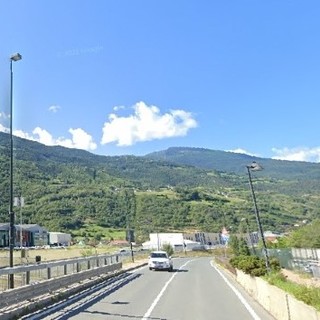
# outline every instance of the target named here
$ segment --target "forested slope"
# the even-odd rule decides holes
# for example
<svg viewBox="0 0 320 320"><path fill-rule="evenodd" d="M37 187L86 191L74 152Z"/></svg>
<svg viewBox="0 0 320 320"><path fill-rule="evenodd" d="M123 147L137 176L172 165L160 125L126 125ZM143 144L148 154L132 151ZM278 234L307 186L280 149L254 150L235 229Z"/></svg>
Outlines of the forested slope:
<svg viewBox="0 0 320 320"><path fill-rule="evenodd" d="M24 196L23 223L37 223L55 231L68 231L77 229L86 224L96 224L104 227L119 228L132 227L142 237L151 231L198 230L217 232L225 225L231 230L237 230L244 217L248 218L252 229L256 228L247 176L242 171L241 175L228 170L222 171L220 166L209 168L201 164L199 150L196 151L198 159L184 163L165 158L126 156L107 157L95 155L85 151L56 147L50 147L34 142L14 137L14 196ZM288 230L296 223L305 219L312 220L319 215L319 182L315 179L320 167L314 164L297 163L297 169L301 175L287 179L278 179L261 172L254 173L253 178L262 220L266 229L281 231ZM0 214L1 222L8 222L9 184L9 136L0 132ZM234 154L214 151L216 159L220 154L223 159L216 162L225 162L229 155L233 158L230 162L235 161ZM252 157L242 157L236 166L241 167L252 160ZM290 163L284 175L288 175L294 164ZM203 149L204 155L212 154L212 150ZM20 209L16 208L17 215Z"/></svg>

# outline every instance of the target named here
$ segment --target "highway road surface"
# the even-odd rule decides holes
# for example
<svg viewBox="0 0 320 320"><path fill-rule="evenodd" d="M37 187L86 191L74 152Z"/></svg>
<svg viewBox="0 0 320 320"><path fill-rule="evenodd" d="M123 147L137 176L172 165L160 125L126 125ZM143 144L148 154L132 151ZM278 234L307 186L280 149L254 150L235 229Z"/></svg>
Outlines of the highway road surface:
<svg viewBox="0 0 320 320"><path fill-rule="evenodd" d="M23 317L23 319L33 320L40 319L66 319L89 320L93 319L124 320L138 319L145 320L209 320L213 319L222 320L253 320L275 320L258 304L230 277L214 265L211 258L174 258L174 272L160 271L150 271L146 266L108 280L88 290L69 298L35 314Z"/></svg>

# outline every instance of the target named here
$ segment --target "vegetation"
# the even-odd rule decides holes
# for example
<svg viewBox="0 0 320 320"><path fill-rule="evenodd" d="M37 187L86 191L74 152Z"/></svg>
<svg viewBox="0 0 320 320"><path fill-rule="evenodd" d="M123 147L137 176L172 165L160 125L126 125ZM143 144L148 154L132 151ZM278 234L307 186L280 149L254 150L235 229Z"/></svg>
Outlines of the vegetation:
<svg viewBox="0 0 320 320"><path fill-rule="evenodd" d="M245 240L234 235L233 234L230 238L228 243L231 250L233 256L229 261L232 267L243 271L243 272L252 276L262 276L266 274L270 271L274 272L280 270L280 265L279 261L275 258L271 258L269 261L270 266L270 270L267 270L266 263L265 259L259 257L255 255L251 255L251 253Z"/></svg>
<svg viewBox="0 0 320 320"><path fill-rule="evenodd" d="M274 285L287 292L291 294L296 298L313 307L320 311L320 288L314 287L308 287L303 285L297 284L287 280L281 273L272 273L265 278L270 284Z"/></svg>
<svg viewBox="0 0 320 320"><path fill-rule="evenodd" d="M320 220L318 219L311 223L295 230L291 233L288 235L287 240L286 246L288 247L303 248L320 248Z"/></svg>
<svg viewBox="0 0 320 320"><path fill-rule="evenodd" d="M174 253L173 247L169 244L165 244L162 246L162 250L166 252L167 252L167 253L169 257L173 255Z"/></svg>
<svg viewBox="0 0 320 320"><path fill-rule="evenodd" d="M69 232L79 239L89 238L99 242L107 242L118 237L125 237L125 229L130 228L135 230L136 242L144 241L150 232L161 232L197 230L212 232L219 232L224 225L232 232L237 233L242 220L246 217L251 231L256 231L256 225L251 196L245 171L245 165L256 158L226 152L192 148L178 148L168 149L166 159L149 155L145 157L124 156L110 157L95 155L85 151L60 147L50 147L34 142L14 137L14 197L24 196L25 206L21 208L15 208L17 223L21 219L23 223L36 223L45 227L50 231L62 231ZM295 224L314 221L320 212L320 192L319 165L296 162L281 162L274 160L261 159L266 169L253 177L261 219L265 230L280 231L292 231ZM7 134L0 132L0 222L8 222L9 184L9 140ZM111 232L112 228L120 231L114 236ZM215 166L209 167L210 160ZM318 240L311 243L317 246ZM232 166L239 169L233 171Z"/></svg>
<svg viewBox="0 0 320 320"><path fill-rule="evenodd" d="M268 273L266 272L265 261L262 259L255 256L242 255L238 256L234 256L229 260L223 259L223 252L217 253L216 251L216 261L232 272L236 272L232 268L238 269L252 276L261 276L269 283L276 286L281 289L291 294L297 299L315 308L320 312L320 288L316 287L311 287L299 284L293 282L288 280L281 272L278 260L273 258L270 259L270 263L272 272Z"/></svg>

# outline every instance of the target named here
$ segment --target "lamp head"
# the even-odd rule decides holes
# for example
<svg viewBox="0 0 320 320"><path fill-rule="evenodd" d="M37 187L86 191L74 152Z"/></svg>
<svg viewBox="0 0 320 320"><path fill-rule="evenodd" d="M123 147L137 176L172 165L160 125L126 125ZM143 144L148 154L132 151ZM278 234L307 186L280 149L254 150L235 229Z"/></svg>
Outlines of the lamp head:
<svg viewBox="0 0 320 320"><path fill-rule="evenodd" d="M263 167L256 162L254 160L251 164L246 166L246 167L252 171L258 171L263 170Z"/></svg>
<svg viewBox="0 0 320 320"><path fill-rule="evenodd" d="M18 61L22 59L22 57L20 53L14 53L16 54L12 54L10 57L10 60L13 61Z"/></svg>

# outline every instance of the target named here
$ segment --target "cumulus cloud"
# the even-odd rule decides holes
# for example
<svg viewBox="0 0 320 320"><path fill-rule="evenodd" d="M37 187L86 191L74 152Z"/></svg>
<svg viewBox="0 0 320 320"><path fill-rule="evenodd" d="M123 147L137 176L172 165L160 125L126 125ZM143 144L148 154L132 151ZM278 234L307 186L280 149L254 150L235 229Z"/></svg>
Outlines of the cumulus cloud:
<svg viewBox="0 0 320 320"><path fill-rule="evenodd" d="M116 106L114 107L113 108L114 111L118 111L126 108L123 106Z"/></svg>
<svg viewBox="0 0 320 320"><path fill-rule="evenodd" d="M26 139L39 142L49 146L58 145L70 148L74 148L86 150L94 150L97 148L97 144L93 141L92 137L81 128L73 129L69 129L69 133L71 134L72 138L68 139L69 138L60 137L56 139L47 131L37 126L32 132L32 134L27 133L20 130L14 130L13 135Z"/></svg>
<svg viewBox="0 0 320 320"><path fill-rule="evenodd" d="M47 109L51 112L56 113L61 107L58 105L52 105Z"/></svg>
<svg viewBox="0 0 320 320"><path fill-rule="evenodd" d="M91 136L82 129L80 128L74 129L70 128L72 129L69 129L69 133L72 135L72 139L68 139L60 138L57 140L57 144L70 148L75 148L87 150L95 150L97 147L96 143L93 141L92 136Z"/></svg>
<svg viewBox="0 0 320 320"><path fill-rule="evenodd" d="M114 142L119 146L131 146L137 142L148 141L156 139L160 139L173 137L184 136L188 133L189 129L197 127L197 123L193 118L191 113L183 110L173 110L162 115L159 108L155 106L148 106L143 102L139 102L133 106L134 113L126 117L120 117L113 113L108 116L109 121L104 123L103 131L103 135L101 140L101 144L106 144Z"/></svg>
<svg viewBox="0 0 320 320"><path fill-rule="evenodd" d="M237 153L241 154L245 154L251 156L259 157L259 155L251 153L243 149L239 148L231 150L226 150L229 152Z"/></svg>
<svg viewBox="0 0 320 320"><path fill-rule="evenodd" d="M276 154L276 155L271 158L281 160L297 161L316 162L320 162L320 147L316 147L312 148L300 147L302 148L286 148L280 149L276 148L272 148L272 152Z"/></svg>
<svg viewBox="0 0 320 320"><path fill-rule="evenodd" d="M10 133L8 132L10 131L9 128L6 127L2 124L5 123L9 118L9 116L5 114L6 113L0 111L0 132Z"/></svg>
<svg viewBox="0 0 320 320"><path fill-rule="evenodd" d="M0 132L2 132L9 133L9 129L4 126L0 123Z"/></svg>

